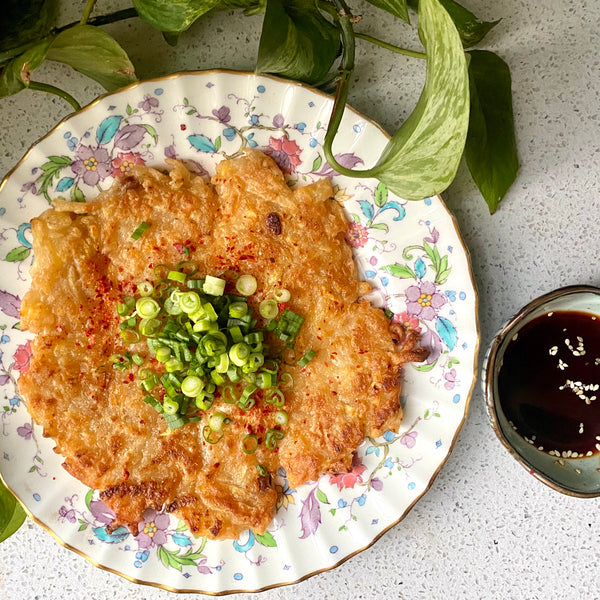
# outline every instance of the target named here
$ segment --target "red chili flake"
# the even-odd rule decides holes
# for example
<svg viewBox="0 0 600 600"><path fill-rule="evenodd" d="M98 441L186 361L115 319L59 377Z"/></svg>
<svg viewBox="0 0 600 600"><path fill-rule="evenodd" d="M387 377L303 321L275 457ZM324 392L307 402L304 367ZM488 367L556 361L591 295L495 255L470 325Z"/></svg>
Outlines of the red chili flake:
<svg viewBox="0 0 600 600"><path fill-rule="evenodd" d="M180 129L181 131L185 131L187 129L187 125L185 124L180 124Z"/></svg>
<svg viewBox="0 0 600 600"><path fill-rule="evenodd" d="M219 461L218 463L217 461L213 466L214 468L218 468L220 465Z"/></svg>
<svg viewBox="0 0 600 600"><path fill-rule="evenodd" d="M130 474L127 470L124 470L123 473L123 477L126 481L129 478Z"/></svg>

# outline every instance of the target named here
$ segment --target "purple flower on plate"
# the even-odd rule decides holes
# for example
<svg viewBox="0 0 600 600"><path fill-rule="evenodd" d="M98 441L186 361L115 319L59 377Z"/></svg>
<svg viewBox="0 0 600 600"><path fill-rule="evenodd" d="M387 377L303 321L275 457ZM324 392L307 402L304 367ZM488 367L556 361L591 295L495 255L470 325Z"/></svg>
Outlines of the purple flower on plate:
<svg viewBox="0 0 600 600"><path fill-rule="evenodd" d="M19 436L27 440L31 439L33 432L32 426L30 423L26 423L16 429Z"/></svg>
<svg viewBox="0 0 600 600"><path fill-rule="evenodd" d="M228 123L231 119L230 108L226 106L222 106L218 109L213 109L212 114L222 123Z"/></svg>
<svg viewBox="0 0 600 600"><path fill-rule="evenodd" d="M94 148L90 146L80 145L77 150L76 155L76 160L72 163L71 168L75 174L83 179L84 183L90 186L95 186L102 180L109 176L112 170L110 156L106 149L98 147Z"/></svg>
<svg viewBox="0 0 600 600"><path fill-rule="evenodd" d="M158 107L159 103L158 99L157 99L149 94L146 94L141 102L138 103L138 108L139 108L146 112L151 112L154 108Z"/></svg>
<svg viewBox="0 0 600 600"><path fill-rule="evenodd" d="M92 500L90 503L90 510L93 516L96 521L105 525L111 524L114 520L116 516L114 512L100 500Z"/></svg>
<svg viewBox="0 0 600 600"><path fill-rule="evenodd" d="M77 519L75 511L71 508L72 509L69 509L64 505L60 507L59 512L59 516L60 518L65 519L71 523L75 523Z"/></svg>
<svg viewBox="0 0 600 600"><path fill-rule="evenodd" d="M36 181L31 181L27 182L22 186L20 192L24 193L32 192L35 196L37 193Z"/></svg>
<svg viewBox="0 0 600 600"><path fill-rule="evenodd" d="M144 136L147 132L146 128L144 126L135 124L129 124L119 129L114 138L114 146L122 150L128 151L134 148L143 140Z"/></svg>
<svg viewBox="0 0 600 600"><path fill-rule="evenodd" d="M406 293L406 298L407 302L406 306L408 314L416 316L423 320L432 320L436 317L438 309L445 305L446 299L443 294L437 292L436 286L431 282L424 281L417 285L413 285L407 288Z"/></svg>
<svg viewBox="0 0 600 600"><path fill-rule="evenodd" d="M273 121L272 122L274 127L279 128L283 127L285 122L284 116L280 113L279 113L273 117Z"/></svg>
<svg viewBox="0 0 600 600"><path fill-rule="evenodd" d="M156 546L163 546L167 541L167 536L166 531L169 525L169 515L160 513L154 509L150 508L144 511L143 516L143 520L138 527L139 532L136 538L140 547L146 549Z"/></svg>
<svg viewBox="0 0 600 600"><path fill-rule="evenodd" d="M418 431L410 431L403 435L400 440L400 443L410 449L414 447L416 443L416 439L418 436Z"/></svg>
<svg viewBox="0 0 600 600"><path fill-rule="evenodd" d="M450 390L454 389L456 382L456 377L457 373L455 368L451 368L448 372L445 373L444 378L445 381L444 384L445 389Z"/></svg>

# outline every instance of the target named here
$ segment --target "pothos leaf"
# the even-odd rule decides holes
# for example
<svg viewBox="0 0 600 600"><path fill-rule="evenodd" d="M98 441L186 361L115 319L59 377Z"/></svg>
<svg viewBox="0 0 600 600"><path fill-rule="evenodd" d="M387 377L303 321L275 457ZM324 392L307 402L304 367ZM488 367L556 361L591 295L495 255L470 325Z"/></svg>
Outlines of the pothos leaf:
<svg viewBox="0 0 600 600"><path fill-rule="evenodd" d="M389 142L376 165L369 171L369 175L375 176L397 195L409 200L433 196L443 191L454 179L464 147L468 126L469 80L465 56L459 35L447 12L437 0L421 0L419 4L419 35L426 48L427 56L427 68L425 85L415 109Z"/></svg>
<svg viewBox="0 0 600 600"><path fill-rule="evenodd" d="M267 4L259 46L256 70L263 73L274 73L290 78L312 83L316 83L324 79L332 65L339 51L340 41L338 29L321 15L315 0L267 0Z"/></svg>
<svg viewBox="0 0 600 600"><path fill-rule="evenodd" d="M465 153L468 167L475 182L489 207L490 213L494 213L500 201L514 181L519 167L514 130L510 71L505 62L493 52L475 50L468 53L470 57L469 68L471 96L470 120Z"/></svg>
<svg viewBox="0 0 600 600"><path fill-rule="evenodd" d="M196 19L216 7L220 2L220 0L133 0L133 4L141 19L153 27L162 31L173 33L180 33L188 29Z"/></svg>
<svg viewBox="0 0 600 600"><path fill-rule="evenodd" d="M0 80L0 98L14 94L26 88L29 84L31 74L45 60L48 49L53 40L53 37L48 37L26 51L9 62L4 68L1 73Z"/></svg>
<svg viewBox="0 0 600 600"><path fill-rule="evenodd" d="M471 47L482 41L487 33L501 21L498 20L491 22L480 21L474 14L453 0L440 0L440 2L455 23L463 44L465 48ZM407 0L410 7L417 8L418 0Z"/></svg>
<svg viewBox="0 0 600 600"><path fill-rule="evenodd" d="M89 25L77 25L58 34L48 50L47 59L64 63L98 82L108 91L112 91L131 83L136 80L134 68L128 56L121 46L107 33L100 28Z"/></svg>
<svg viewBox="0 0 600 600"><path fill-rule="evenodd" d="M393 15L400 18L409 23L409 18L407 0L368 0L369 3L388 12Z"/></svg>
<svg viewBox="0 0 600 600"><path fill-rule="evenodd" d="M17 531L24 521L26 516L25 512L14 496L4 485L0 479L0 542L4 540Z"/></svg>
<svg viewBox="0 0 600 600"><path fill-rule="evenodd" d="M33 43L49 34L56 21L57 0L30 0L26 2L19 0L4 0L2 4L2 17L0 21L0 65L21 53L26 49L28 44Z"/></svg>

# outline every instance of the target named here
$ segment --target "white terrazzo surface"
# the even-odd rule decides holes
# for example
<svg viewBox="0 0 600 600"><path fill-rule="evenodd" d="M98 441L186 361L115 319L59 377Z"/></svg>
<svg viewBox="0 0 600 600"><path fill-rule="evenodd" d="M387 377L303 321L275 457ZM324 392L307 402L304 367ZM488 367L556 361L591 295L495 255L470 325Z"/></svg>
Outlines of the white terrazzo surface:
<svg viewBox="0 0 600 600"><path fill-rule="evenodd" d="M496 50L511 64L518 143L522 167L518 179L495 216L490 216L463 166L446 197L470 251L480 296L482 351L504 320L534 296L560 286L577 283L600 284L598 221L600 210L600 166L598 109L600 105L600 3L551 0L468 0L463 3L483 17L504 20L489 36L486 47ZM600 500L581 500L559 495L530 477L499 444L488 423L479 387L471 402L471 410L453 453L430 489L404 520L370 548L331 571L317 575L304 582L262 593L263 600L376 598L563 599L600 598L599 580ZM172 595L168 592L135 584L97 568L61 546L38 526L30 522L0 546L0 600L160 599ZM226 13L201 21L182 42L186 50L178 55L151 30L132 21L111 28L129 52L141 78L183 69L225 68L252 69L260 21ZM359 44L356 79L349 103L390 131L411 111L421 84L420 64ZM25 92L0 102L0 176L5 174L33 142L70 111L63 101ZM60 81L82 102L90 101L102 90L65 68L43 68L47 81ZM400 22L392 24L382 15L366 19L362 28L394 42L408 31ZM117 0L98 3L102 12L128 5ZM365 5L352 1L358 14ZM81 1L69 3L80 9ZM72 8L68 18L79 14Z"/></svg>

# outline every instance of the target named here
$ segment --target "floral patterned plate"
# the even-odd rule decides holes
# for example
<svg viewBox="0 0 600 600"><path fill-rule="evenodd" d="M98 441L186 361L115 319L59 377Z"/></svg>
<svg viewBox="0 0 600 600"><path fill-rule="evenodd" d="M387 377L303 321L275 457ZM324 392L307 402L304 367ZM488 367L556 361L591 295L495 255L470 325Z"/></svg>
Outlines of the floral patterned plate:
<svg viewBox="0 0 600 600"><path fill-rule="evenodd" d="M132 580L173 590L218 593L254 591L295 581L336 565L368 546L402 518L427 489L448 456L465 417L474 380L478 347L477 302L468 256L454 222L439 197L411 203L395 196L375 180L342 178L325 163L321 147L332 104L331 98L299 85L254 74L218 71L181 74L136 84L98 100L69 117L33 146L0 186L0 256L3 277L0 283L0 376L2 411L0 438L0 467L5 483L14 491L30 516L64 544L96 564ZM136 164L161 165L166 157L178 157L200 175L211 175L218 160L239 155L247 147L261 148L278 162L293 187L326 176L333 177L338 201L343 203L349 219L348 236L363 278L373 285L372 301L393 311L395 319L419 329L431 352L425 364L406 367L403 394L406 415L400 432L363 442L351 473L324 478L291 490L282 471L276 481L280 494L276 518L263 536L249 531L234 541L212 541L192 536L182 521L149 509L136 537L124 527L109 533L106 528L114 516L94 493L67 474L49 441L32 422L15 387L16 378L29 367L30 335L19 330L19 303L29 285L28 270L32 262L30 219L46 209L53 198L64 197L77 201L93 197ZM384 131L348 108L335 143L339 163L365 169L374 163L388 139Z"/></svg>

